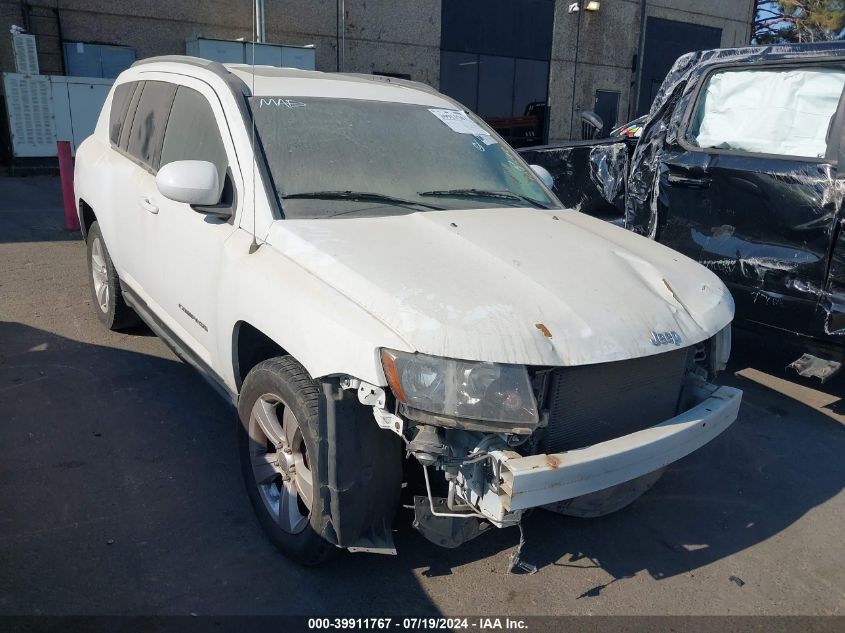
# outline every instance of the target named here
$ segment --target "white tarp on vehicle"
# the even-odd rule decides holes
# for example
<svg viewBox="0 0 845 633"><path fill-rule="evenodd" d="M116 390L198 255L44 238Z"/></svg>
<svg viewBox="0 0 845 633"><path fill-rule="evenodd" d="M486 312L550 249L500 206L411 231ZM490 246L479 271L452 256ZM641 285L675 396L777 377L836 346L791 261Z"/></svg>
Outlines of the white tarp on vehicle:
<svg viewBox="0 0 845 633"><path fill-rule="evenodd" d="M715 73L708 81L704 98L695 115L691 129L691 138L699 147L729 149L741 151L807 157L822 157L825 153L827 132L845 82L845 68L808 68L789 70L727 70Z"/></svg>

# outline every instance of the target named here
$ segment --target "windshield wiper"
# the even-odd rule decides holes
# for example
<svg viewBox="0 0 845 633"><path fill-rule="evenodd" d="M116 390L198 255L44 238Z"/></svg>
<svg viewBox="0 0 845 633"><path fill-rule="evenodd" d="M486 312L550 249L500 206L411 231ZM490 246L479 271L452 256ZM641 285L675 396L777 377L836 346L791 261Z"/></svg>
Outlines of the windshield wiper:
<svg viewBox="0 0 845 633"><path fill-rule="evenodd" d="M504 191L484 190L471 188L470 189L432 190L434 191L417 192L421 196L444 197L488 198L496 198L527 202L535 207L543 209L548 209L549 207L537 200L508 191Z"/></svg>
<svg viewBox="0 0 845 633"><path fill-rule="evenodd" d="M337 200L344 200L366 202L381 202L398 206L406 206L421 207L434 210L443 210L443 207L437 206L373 192L343 191L322 191L295 193L282 195L281 199L314 199Z"/></svg>

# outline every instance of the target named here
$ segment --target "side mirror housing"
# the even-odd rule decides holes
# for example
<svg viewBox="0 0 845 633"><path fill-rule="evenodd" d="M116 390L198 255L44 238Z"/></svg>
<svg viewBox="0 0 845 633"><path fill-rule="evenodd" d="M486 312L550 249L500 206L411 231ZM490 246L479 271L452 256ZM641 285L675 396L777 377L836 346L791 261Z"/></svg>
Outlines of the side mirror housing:
<svg viewBox="0 0 845 633"><path fill-rule="evenodd" d="M554 180L551 174L547 169L540 165L533 164L529 166L548 189L553 189L554 184Z"/></svg>
<svg viewBox="0 0 845 633"><path fill-rule="evenodd" d="M161 194L172 200L192 205L217 205L220 201L220 195L219 178L217 169L210 161L194 160L182 160L169 163L160 169L156 177L156 184Z"/></svg>

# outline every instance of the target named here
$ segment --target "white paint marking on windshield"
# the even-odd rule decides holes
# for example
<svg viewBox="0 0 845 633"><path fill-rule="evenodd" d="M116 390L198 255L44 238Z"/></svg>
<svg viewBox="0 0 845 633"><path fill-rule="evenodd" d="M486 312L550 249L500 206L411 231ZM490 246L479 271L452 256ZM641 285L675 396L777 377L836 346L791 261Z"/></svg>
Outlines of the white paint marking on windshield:
<svg viewBox="0 0 845 633"><path fill-rule="evenodd" d="M301 108L307 107L305 103L288 99L276 98L261 98L259 101L259 107L269 106L280 107L284 107L288 109Z"/></svg>

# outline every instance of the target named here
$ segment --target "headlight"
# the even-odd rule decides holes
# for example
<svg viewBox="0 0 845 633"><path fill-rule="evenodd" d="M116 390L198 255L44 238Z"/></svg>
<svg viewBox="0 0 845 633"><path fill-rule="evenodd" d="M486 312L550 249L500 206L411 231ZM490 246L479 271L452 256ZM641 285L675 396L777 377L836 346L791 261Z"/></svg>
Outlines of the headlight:
<svg viewBox="0 0 845 633"><path fill-rule="evenodd" d="M517 365L455 360L383 349L381 353L382 363L390 386L399 401L413 409L447 417L532 426L538 423L537 406L526 367Z"/></svg>

